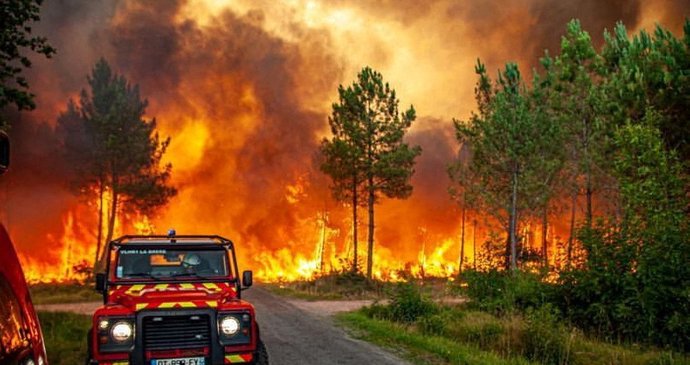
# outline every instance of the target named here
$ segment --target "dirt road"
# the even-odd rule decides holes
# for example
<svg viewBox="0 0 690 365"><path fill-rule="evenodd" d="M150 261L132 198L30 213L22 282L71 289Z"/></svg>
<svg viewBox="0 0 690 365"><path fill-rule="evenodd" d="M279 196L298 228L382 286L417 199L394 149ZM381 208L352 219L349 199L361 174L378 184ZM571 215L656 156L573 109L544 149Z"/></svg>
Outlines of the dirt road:
<svg viewBox="0 0 690 365"><path fill-rule="evenodd" d="M362 341L353 339L342 330L334 325L332 315L338 312L353 310L370 303L370 301L318 301L310 302L277 296L258 286L243 292L243 298L253 303L256 309L262 337L269 352L270 365L306 364L322 365L331 364L409 364L405 361L382 349ZM38 311L66 311L90 315L101 303L86 303L36 305Z"/></svg>
<svg viewBox="0 0 690 365"><path fill-rule="evenodd" d="M334 326L330 314L341 310L350 310L367 303L362 301L353 303L341 302L308 302L285 299L274 295L259 287L254 287L242 294L255 305L262 335L268 350L271 365L304 364L324 365L331 364L408 364L406 362L386 351L364 342L352 339L342 330Z"/></svg>

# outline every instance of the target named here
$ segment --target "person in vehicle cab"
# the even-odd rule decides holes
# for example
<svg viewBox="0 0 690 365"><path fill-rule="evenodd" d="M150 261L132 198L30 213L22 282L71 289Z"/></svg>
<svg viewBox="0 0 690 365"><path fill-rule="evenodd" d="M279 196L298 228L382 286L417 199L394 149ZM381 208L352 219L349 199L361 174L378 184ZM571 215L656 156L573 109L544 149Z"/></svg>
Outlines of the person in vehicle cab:
<svg viewBox="0 0 690 365"><path fill-rule="evenodd" d="M211 270L207 260L203 259L199 254L195 253L187 253L182 261L182 265L185 273L195 273L210 272Z"/></svg>

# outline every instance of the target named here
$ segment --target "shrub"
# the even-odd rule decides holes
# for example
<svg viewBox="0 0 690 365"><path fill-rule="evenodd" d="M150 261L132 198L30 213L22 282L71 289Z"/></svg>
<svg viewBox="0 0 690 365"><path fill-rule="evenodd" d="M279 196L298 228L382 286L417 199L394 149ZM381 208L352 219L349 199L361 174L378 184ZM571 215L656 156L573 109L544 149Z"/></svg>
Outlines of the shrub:
<svg viewBox="0 0 690 365"><path fill-rule="evenodd" d="M545 305L535 309L528 310L526 318L527 324L525 332L525 356L532 360L538 361L543 364L566 364L570 363L572 340L571 332L560 322L558 311L551 305Z"/></svg>
<svg viewBox="0 0 690 365"><path fill-rule="evenodd" d="M477 345L483 349L495 349L500 338L504 334L504 329L500 320L494 316L487 313L481 312L468 311L463 313L462 317L457 318L446 326L446 332L448 336L460 341Z"/></svg>
<svg viewBox="0 0 690 365"><path fill-rule="evenodd" d="M388 305L384 305L377 303L371 304L373 305L362 307L362 311L367 317L375 319L388 320L392 318L390 307Z"/></svg>
<svg viewBox="0 0 690 365"><path fill-rule="evenodd" d="M429 299L424 297L418 287L411 283L399 283L395 289L391 297L390 310L391 319L398 322L407 323L415 322L418 318L425 315L434 314L438 312L438 307Z"/></svg>
<svg viewBox="0 0 690 365"><path fill-rule="evenodd" d="M497 314L502 314L516 310L525 310L531 308L538 308L547 303L552 295L552 290L550 286L542 281L541 275L520 271L513 273L493 269L487 272L471 271L463 272L463 279L467 282L466 294L471 300L471 305L478 309L487 311Z"/></svg>
<svg viewBox="0 0 690 365"><path fill-rule="evenodd" d="M417 320L417 326L419 330L423 333L431 335L444 335L446 331L446 326L449 321L448 317L445 313L447 312L441 312L441 313L423 316Z"/></svg>

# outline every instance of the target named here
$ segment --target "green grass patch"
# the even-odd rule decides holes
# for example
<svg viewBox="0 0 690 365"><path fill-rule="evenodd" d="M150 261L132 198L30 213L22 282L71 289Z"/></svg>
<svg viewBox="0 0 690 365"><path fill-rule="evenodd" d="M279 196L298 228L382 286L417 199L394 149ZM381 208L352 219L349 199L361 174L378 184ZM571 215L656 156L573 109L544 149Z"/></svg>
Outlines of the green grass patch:
<svg viewBox="0 0 690 365"><path fill-rule="evenodd" d="M364 276L359 274L345 273L332 273L309 280L279 283L267 283L262 285L270 291L276 294L289 297L306 300L346 300L369 299L380 299L385 297L389 289L393 284L386 282L375 280L369 280Z"/></svg>
<svg viewBox="0 0 690 365"><path fill-rule="evenodd" d="M586 337L583 333L560 322L548 307L523 314L513 313L499 316L476 310L467 309L461 306L437 308L434 312L419 317L414 323L406 324L392 320L390 306L374 305L355 312L338 315L338 321L345 326L355 330L355 335L373 343L390 348L404 349L403 355L420 364L539 364L560 365L564 364L581 365L639 365L664 364L675 365L690 364L690 358L677 352L626 344L613 344Z"/></svg>
<svg viewBox="0 0 690 365"><path fill-rule="evenodd" d="M375 300L386 299L396 290L398 283L373 279L367 279L363 274L343 273L332 273L320 276L310 280L303 280L290 282L262 283L262 286L275 294L293 298L312 301L321 300ZM451 288L448 284L448 278L429 278L416 282L428 296L436 300L441 300L447 297Z"/></svg>
<svg viewBox="0 0 690 365"><path fill-rule="evenodd" d="M71 365L84 363L86 357L87 351L86 335L91 324L91 316L60 312L39 312L38 314L44 336L47 354L49 360L51 365Z"/></svg>
<svg viewBox="0 0 690 365"><path fill-rule="evenodd" d="M30 286L30 291L32 298L33 304L45 304L68 303L102 301L102 296L94 290L93 285L89 284L68 283L62 284L51 284L43 283Z"/></svg>
<svg viewBox="0 0 690 365"><path fill-rule="evenodd" d="M342 313L335 316L338 322L354 330L352 335L381 346L397 350L403 350L401 355L418 364L465 364L470 365L535 364L523 359L502 357L492 352L483 350L475 346L458 342L442 336L425 334L419 331L413 326L408 326L384 320L370 318L359 312Z"/></svg>

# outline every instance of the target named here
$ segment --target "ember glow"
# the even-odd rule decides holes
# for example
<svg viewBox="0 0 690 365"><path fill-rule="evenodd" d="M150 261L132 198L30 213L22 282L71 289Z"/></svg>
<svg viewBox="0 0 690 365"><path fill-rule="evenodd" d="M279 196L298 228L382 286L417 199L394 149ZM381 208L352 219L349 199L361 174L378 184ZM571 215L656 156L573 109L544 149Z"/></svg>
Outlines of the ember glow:
<svg viewBox="0 0 690 365"><path fill-rule="evenodd" d="M473 108L474 64L479 56L495 71L506 61L517 61L528 71L547 47L555 52L567 21L577 16L596 41L601 41L601 33L620 19L632 30L659 22L678 33L688 6L677 2L601 1L523 2L487 1L394 1L390 2L236 1L199 0L154 2L98 0L77 6L46 1L37 33L46 35L59 52L52 60L36 59L28 75L39 109L19 115L11 114L14 149L12 172L0 180L1 218L11 233L30 281L80 279L73 267L92 263L95 256L96 204L73 197L59 154L60 142L53 130L58 115L86 84L86 76L101 56L132 83L140 84L142 95L149 99L148 115L157 119L160 135L173 137L165 159L173 164L173 183L180 193L155 217L125 216L117 223L117 233L164 233L173 226L179 234L219 234L235 240L242 269L252 269L261 280L293 280L345 269L353 253L350 209L330 197L327 178L319 172L314 160L320 139L328 135L327 118L339 84L350 84L362 66L373 66L396 90L402 105L414 104L419 116L407 140L424 148L413 178L414 193L407 201L382 200L376 208L375 276L389 280L400 279L400 269L417 276L449 276L458 270L461 233L460 210L446 192L450 184L445 168L458 151L450 119L467 117ZM478 251L491 227L482 213L470 212L465 229L465 262L472 265L474 241ZM556 224L549 228L549 242L568 239L565 217L550 217ZM362 211L358 256L366 261L366 212ZM541 228L536 225L526 232L529 247L539 248ZM557 256L558 248L552 244L550 258Z"/></svg>

